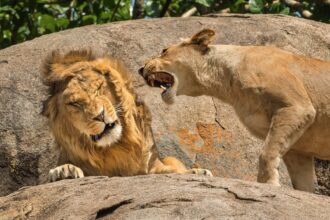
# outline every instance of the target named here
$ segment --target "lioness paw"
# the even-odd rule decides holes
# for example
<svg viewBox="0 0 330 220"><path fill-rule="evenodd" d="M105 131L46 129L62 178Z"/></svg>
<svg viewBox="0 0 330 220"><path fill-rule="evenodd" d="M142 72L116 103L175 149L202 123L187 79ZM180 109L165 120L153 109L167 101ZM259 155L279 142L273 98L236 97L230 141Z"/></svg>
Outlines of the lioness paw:
<svg viewBox="0 0 330 220"><path fill-rule="evenodd" d="M195 168L192 169L188 171L190 172L188 173L200 175L209 176L213 177L213 175L211 171L207 169Z"/></svg>
<svg viewBox="0 0 330 220"><path fill-rule="evenodd" d="M83 171L78 167L75 166L71 164L64 164L66 165L62 165L50 170L49 173L49 180L50 182L54 182L58 180L70 178L76 179L74 178L80 178L84 177Z"/></svg>

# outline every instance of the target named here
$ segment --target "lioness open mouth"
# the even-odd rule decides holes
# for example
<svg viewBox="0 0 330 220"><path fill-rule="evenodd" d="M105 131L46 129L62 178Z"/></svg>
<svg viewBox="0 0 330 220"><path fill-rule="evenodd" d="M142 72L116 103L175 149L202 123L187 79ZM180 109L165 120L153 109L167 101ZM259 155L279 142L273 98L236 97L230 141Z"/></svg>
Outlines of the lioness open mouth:
<svg viewBox="0 0 330 220"><path fill-rule="evenodd" d="M166 93L166 91L172 87L174 83L174 78L170 73L164 72L155 72L147 76L146 80L149 85L153 87L158 87L163 89L162 95Z"/></svg>
<svg viewBox="0 0 330 220"><path fill-rule="evenodd" d="M110 123L106 124L104 129L101 133L94 135L90 135L91 139L95 142L97 142L99 140L105 135L111 131L109 130L111 130L115 127L116 123L114 122L112 123Z"/></svg>

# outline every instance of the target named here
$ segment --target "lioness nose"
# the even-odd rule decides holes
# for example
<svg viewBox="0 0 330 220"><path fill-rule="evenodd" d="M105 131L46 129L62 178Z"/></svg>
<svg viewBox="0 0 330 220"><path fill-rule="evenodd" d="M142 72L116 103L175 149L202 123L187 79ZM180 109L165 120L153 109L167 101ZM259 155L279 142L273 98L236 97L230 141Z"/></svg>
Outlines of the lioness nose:
<svg viewBox="0 0 330 220"><path fill-rule="evenodd" d="M142 77L143 75L144 67L141 67L138 71L138 72Z"/></svg>
<svg viewBox="0 0 330 220"><path fill-rule="evenodd" d="M95 120L99 121L104 122L104 108L102 111L98 116L94 117L94 121Z"/></svg>

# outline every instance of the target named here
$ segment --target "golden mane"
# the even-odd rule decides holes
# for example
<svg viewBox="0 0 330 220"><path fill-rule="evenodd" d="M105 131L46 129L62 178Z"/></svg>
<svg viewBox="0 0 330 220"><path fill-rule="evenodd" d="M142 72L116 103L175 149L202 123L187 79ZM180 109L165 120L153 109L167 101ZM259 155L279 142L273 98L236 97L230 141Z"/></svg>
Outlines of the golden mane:
<svg viewBox="0 0 330 220"><path fill-rule="evenodd" d="M42 72L44 84L49 87L49 97L44 103L42 113L51 119L50 124L56 139L61 142L60 147L65 148L67 142L77 145L72 153L80 156L79 160L88 158L89 162L99 169L103 170L106 165L99 154L106 154L115 155L113 159L115 161L119 158L124 158L120 154L132 153L131 158L138 164L143 150L141 147L144 143L141 127L136 123L137 117L137 107L135 102L136 96L133 89L130 74L120 61L114 59L107 56L102 56L98 57L92 54L91 51L83 50L80 51L72 51L62 56L58 51L52 52L45 62L43 68ZM123 122L123 135L120 141L109 149L101 149L97 147L91 142L80 136L74 128L63 128L64 124L61 118L58 118L57 112L61 106L49 104L56 99L59 93L63 92L71 78L85 69L91 69L105 76L110 84L114 86L115 96L119 100L122 112L119 119ZM123 160L115 163L121 163L123 167L130 167ZM71 161L77 159L70 157ZM71 133L68 136L67 132ZM114 173L121 172L121 170Z"/></svg>

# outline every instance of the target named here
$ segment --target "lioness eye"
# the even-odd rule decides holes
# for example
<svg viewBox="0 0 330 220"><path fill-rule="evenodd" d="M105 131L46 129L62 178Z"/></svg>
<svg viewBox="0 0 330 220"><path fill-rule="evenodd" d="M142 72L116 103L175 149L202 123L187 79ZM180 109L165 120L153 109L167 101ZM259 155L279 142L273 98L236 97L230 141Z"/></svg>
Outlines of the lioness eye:
<svg viewBox="0 0 330 220"><path fill-rule="evenodd" d="M76 102L71 102L67 104L69 105L76 108L81 108L82 107L80 103Z"/></svg>
<svg viewBox="0 0 330 220"><path fill-rule="evenodd" d="M167 50L167 48L166 48L162 50L162 54L164 54Z"/></svg>

